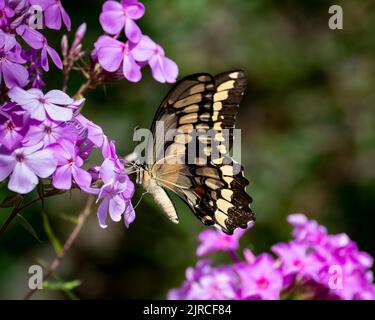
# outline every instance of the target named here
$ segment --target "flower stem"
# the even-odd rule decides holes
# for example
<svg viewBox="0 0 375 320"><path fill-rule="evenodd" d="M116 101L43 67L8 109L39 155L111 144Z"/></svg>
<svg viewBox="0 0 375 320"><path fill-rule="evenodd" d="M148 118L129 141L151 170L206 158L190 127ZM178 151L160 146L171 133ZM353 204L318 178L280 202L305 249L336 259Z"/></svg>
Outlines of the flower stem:
<svg viewBox="0 0 375 320"><path fill-rule="evenodd" d="M86 93L95 88L102 83L101 75L102 69L100 65L99 64L95 64L95 65L90 71L90 73L86 82L82 85L74 96L77 100L78 99L85 95Z"/></svg>
<svg viewBox="0 0 375 320"><path fill-rule="evenodd" d="M17 203L15 207L13 209L11 213L3 224L0 229L0 237L4 233L10 224L17 215L21 210L20 209L21 204L23 200L22 197Z"/></svg>
<svg viewBox="0 0 375 320"><path fill-rule="evenodd" d="M24 209L28 207L41 200L41 198L39 197L35 199L25 204L26 205L21 206L22 200L22 198L19 202L14 208L9 216L0 229L0 237L6 231L10 224L19 213Z"/></svg>
<svg viewBox="0 0 375 320"><path fill-rule="evenodd" d="M91 212L91 208L94 203L94 196L89 196L86 202L84 209L80 212L78 216L78 220L76 225L69 236L64 244L63 249L60 254L57 255L51 264L44 277L43 276L43 281L47 280L59 267L62 261L66 254L70 249L74 242L78 236L84 224ZM30 298L34 294L37 289L31 289L24 298L26 300Z"/></svg>

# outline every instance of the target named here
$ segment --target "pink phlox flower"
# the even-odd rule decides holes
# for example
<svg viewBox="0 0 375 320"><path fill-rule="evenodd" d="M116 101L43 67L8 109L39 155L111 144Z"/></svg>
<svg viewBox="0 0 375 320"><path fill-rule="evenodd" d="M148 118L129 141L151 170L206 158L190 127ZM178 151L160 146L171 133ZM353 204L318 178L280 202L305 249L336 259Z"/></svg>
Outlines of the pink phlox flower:
<svg viewBox="0 0 375 320"><path fill-rule="evenodd" d="M57 163L52 151L48 149L41 149L41 144L30 147L24 147L16 149L10 154L0 154L0 182L10 175L8 186L9 190L22 194L26 194L33 190L38 183L38 177L43 178L47 178L55 171Z"/></svg>
<svg viewBox="0 0 375 320"><path fill-rule="evenodd" d="M58 161L57 168L53 176L52 182L54 187L58 189L69 190L72 186L72 178L74 181L80 188L89 187L91 183L91 175L86 171L81 168L83 164L83 160L79 157L78 152L78 147L71 141L63 139L51 147L54 152L55 157Z"/></svg>
<svg viewBox="0 0 375 320"><path fill-rule="evenodd" d="M62 5L61 0L29 0L31 5L36 5L41 7L43 11L44 22L47 27L51 29L60 30L62 25L62 20L69 32L71 28L71 21L66 11Z"/></svg>
<svg viewBox="0 0 375 320"><path fill-rule="evenodd" d="M294 238L298 241L308 243L312 245L324 245L327 241L327 229L323 226L319 225L317 221L313 220L309 220L304 214L290 214L287 219L288 223L294 227L292 234Z"/></svg>
<svg viewBox="0 0 375 320"><path fill-rule="evenodd" d="M71 120L73 113L71 109L65 107L73 103L74 100L70 98L67 94L59 90L52 90L45 94L39 89L32 88L28 90L24 90L18 87L13 87L8 93L9 98L19 105L25 110L29 112L32 119L43 121L47 118L47 114L52 120L59 121L67 121Z"/></svg>
<svg viewBox="0 0 375 320"><path fill-rule="evenodd" d="M27 129L27 125L26 125L24 116L22 113L18 113L13 110L6 112L5 110L0 113L0 146L4 146L9 150L13 150L13 149L21 146L20 144L23 138L24 133Z"/></svg>
<svg viewBox="0 0 375 320"><path fill-rule="evenodd" d="M88 139L92 142L95 147L102 147L102 146L104 142L104 134L102 128L91 121L89 120L80 113L76 114L75 115L74 120L74 124L79 134L79 141L82 142Z"/></svg>
<svg viewBox="0 0 375 320"><path fill-rule="evenodd" d="M61 139L66 139L74 141L78 135L76 128L72 125L68 123L64 122L58 122L47 119L42 122L35 120L31 120L29 129L25 135L22 142L24 146L31 146L36 144L42 142L45 147L54 143Z"/></svg>
<svg viewBox="0 0 375 320"><path fill-rule="evenodd" d="M8 5L5 0L0 0L0 26L1 28L5 28L8 24L11 17L12 18L13 17L15 13L13 9L10 7Z"/></svg>
<svg viewBox="0 0 375 320"><path fill-rule="evenodd" d="M27 44L34 49L41 49L40 63L42 67L45 71L49 71L48 54L53 62L59 69L63 69L63 65L60 57L56 50L49 46L47 40L41 33L34 29L26 25L20 25L16 30L18 34L22 37Z"/></svg>
<svg viewBox="0 0 375 320"><path fill-rule="evenodd" d="M152 72L153 77L158 81L162 83L168 82L172 83L176 82L176 79L178 75L178 67L176 63L170 59L166 57L163 48L150 39L148 36L142 36L142 39L135 46L132 51L133 56L136 61L142 62L146 62L150 65Z"/></svg>
<svg viewBox="0 0 375 320"><path fill-rule="evenodd" d="M242 288L241 294L243 299L252 299L275 300L280 299L280 295L283 285L283 279L281 271L275 266L275 261L270 254L260 254L257 258L255 263L244 268L239 269L238 273L240 277Z"/></svg>
<svg viewBox="0 0 375 320"><path fill-rule="evenodd" d="M196 252L197 256L201 256L218 251L232 251L238 249L239 245L239 240L245 233L249 229L236 229L233 235L228 235L219 230L209 230L209 229L201 232L198 237L200 242Z"/></svg>
<svg viewBox="0 0 375 320"><path fill-rule="evenodd" d="M171 289L168 293L168 300L178 300L187 299L188 296L190 296L190 291L194 283L198 282L201 277L209 274L212 272L211 261L207 259L198 260L195 267L187 267L185 274L186 279L180 288Z"/></svg>
<svg viewBox="0 0 375 320"><path fill-rule="evenodd" d="M126 227L135 220L135 214L130 200L134 192L134 186L125 172L122 172L117 169L114 161L110 159L105 159L100 170L100 177L104 184L100 189L97 201L102 200L102 201L98 209L98 217L100 226L103 228L107 228L106 219L109 211L111 219L116 222L120 221L123 214Z"/></svg>
<svg viewBox="0 0 375 320"><path fill-rule="evenodd" d="M126 79L132 82L137 82L141 80L142 75L140 70L141 68L135 60L133 56L133 52L134 44L129 41L125 43L115 39L108 36L101 36L95 44L95 47L98 60L103 69L109 72L116 72L121 66L123 75Z"/></svg>
<svg viewBox="0 0 375 320"><path fill-rule="evenodd" d="M112 35L118 34L123 28L127 38L131 41L135 43L139 41L142 35L141 31L134 21L140 19L144 14L145 10L144 5L136 0L122 0L121 3L114 1L106 1L103 5L103 9L99 19L104 31Z"/></svg>
<svg viewBox="0 0 375 320"><path fill-rule="evenodd" d="M0 85L3 80L7 88L11 88L15 86L23 87L27 84L29 75L27 69L20 64L24 64L26 61L21 54L22 51L20 46L17 42L14 36L7 34L0 30Z"/></svg>
<svg viewBox="0 0 375 320"><path fill-rule="evenodd" d="M319 276L319 272L324 265L324 260L314 252L315 251L308 246L294 241L287 243L280 243L272 246L272 251L279 257L282 271L285 276L299 274L297 275L315 279Z"/></svg>
<svg viewBox="0 0 375 320"><path fill-rule="evenodd" d="M195 282L192 283L189 291L185 299L200 300L227 300L236 299L238 291L236 287L236 281L235 283L236 276L231 268L232 267L223 267L212 269L210 273L204 274Z"/></svg>

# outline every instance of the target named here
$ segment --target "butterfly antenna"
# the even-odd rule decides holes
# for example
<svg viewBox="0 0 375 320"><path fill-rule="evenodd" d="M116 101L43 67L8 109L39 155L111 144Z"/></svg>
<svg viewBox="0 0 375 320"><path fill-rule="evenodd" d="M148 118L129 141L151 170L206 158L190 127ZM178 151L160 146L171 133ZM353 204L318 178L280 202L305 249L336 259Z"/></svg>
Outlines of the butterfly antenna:
<svg viewBox="0 0 375 320"><path fill-rule="evenodd" d="M130 162L125 162L125 168L128 175L136 173L139 171L140 167L135 161L128 161ZM129 170L129 171L126 169L132 169L134 170Z"/></svg>
<svg viewBox="0 0 375 320"><path fill-rule="evenodd" d="M142 193L140 198L134 207L133 206L134 210L135 210L141 202L143 198L148 192L144 192Z"/></svg>

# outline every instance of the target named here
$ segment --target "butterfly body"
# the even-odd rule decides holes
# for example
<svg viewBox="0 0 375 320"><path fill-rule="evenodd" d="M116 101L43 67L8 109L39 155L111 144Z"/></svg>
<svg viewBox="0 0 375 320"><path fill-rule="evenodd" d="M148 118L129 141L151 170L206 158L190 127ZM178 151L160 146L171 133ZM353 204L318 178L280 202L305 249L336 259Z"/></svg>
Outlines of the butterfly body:
<svg viewBox="0 0 375 320"><path fill-rule="evenodd" d="M142 184L146 191L153 195L155 201L173 222L178 223L177 211L168 195L167 191L175 193L188 205L197 217L206 225L212 225L231 235L236 228L246 228L250 222L255 221L255 215L250 208L251 198L245 191L248 181L244 176L242 166L233 160L229 154L233 145L236 114L246 86L246 79L243 71L238 70L223 73L215 76L204 73L191 75L178 82L166 96L156 113L151 127L152 135L149 139L146 165L142 165L138 175L138 182ZM163 130L160 132L160 123Z"/></svg>
<svg viewBox="0 0 375 320"><path fill-rule="evenodd" d="M137 182L142 185L146 192L152 195L156 204L160 207L169 219L174 223L178 223L179 221L175 207L172 201L165 190L158 184L156 179L152 177L151 173L145 169L141 168L138 172Z"/></svg>

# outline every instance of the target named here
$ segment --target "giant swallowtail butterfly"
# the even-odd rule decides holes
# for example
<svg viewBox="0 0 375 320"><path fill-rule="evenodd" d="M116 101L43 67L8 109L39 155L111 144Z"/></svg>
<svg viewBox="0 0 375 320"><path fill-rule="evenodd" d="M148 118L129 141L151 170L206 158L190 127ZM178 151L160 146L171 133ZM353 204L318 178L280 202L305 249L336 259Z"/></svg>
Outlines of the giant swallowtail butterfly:
<svg viewBox="0 0 375 320"><path fill-rule="evenodd" d="M232 147L236 116L246 87L246 79L243 71L231 71L214 76L204 73L190 75L177 83L167 95L156 112L151 129L152 135L148 143L148 162L138 165L137 182L141 184L147 192L152 194L156 203L161 207L171 221L178 223L179 219L174 205L166 190L176 193L190 207L196 216L206 225L213 225L219 228L227 234L232 234L236 228L246 228L249 222L255 221L255 215L250 208L251 198L245 191L248 181L243 174L243 168L229 156L229 151ZM171 140L165 139L157 139L159 134L156 129L158 121L164 125L164 132L173 129L176 133ZM188 149L198 151L195 157L191 158ZM203 160L201 154L207 156Z"/></svg>

